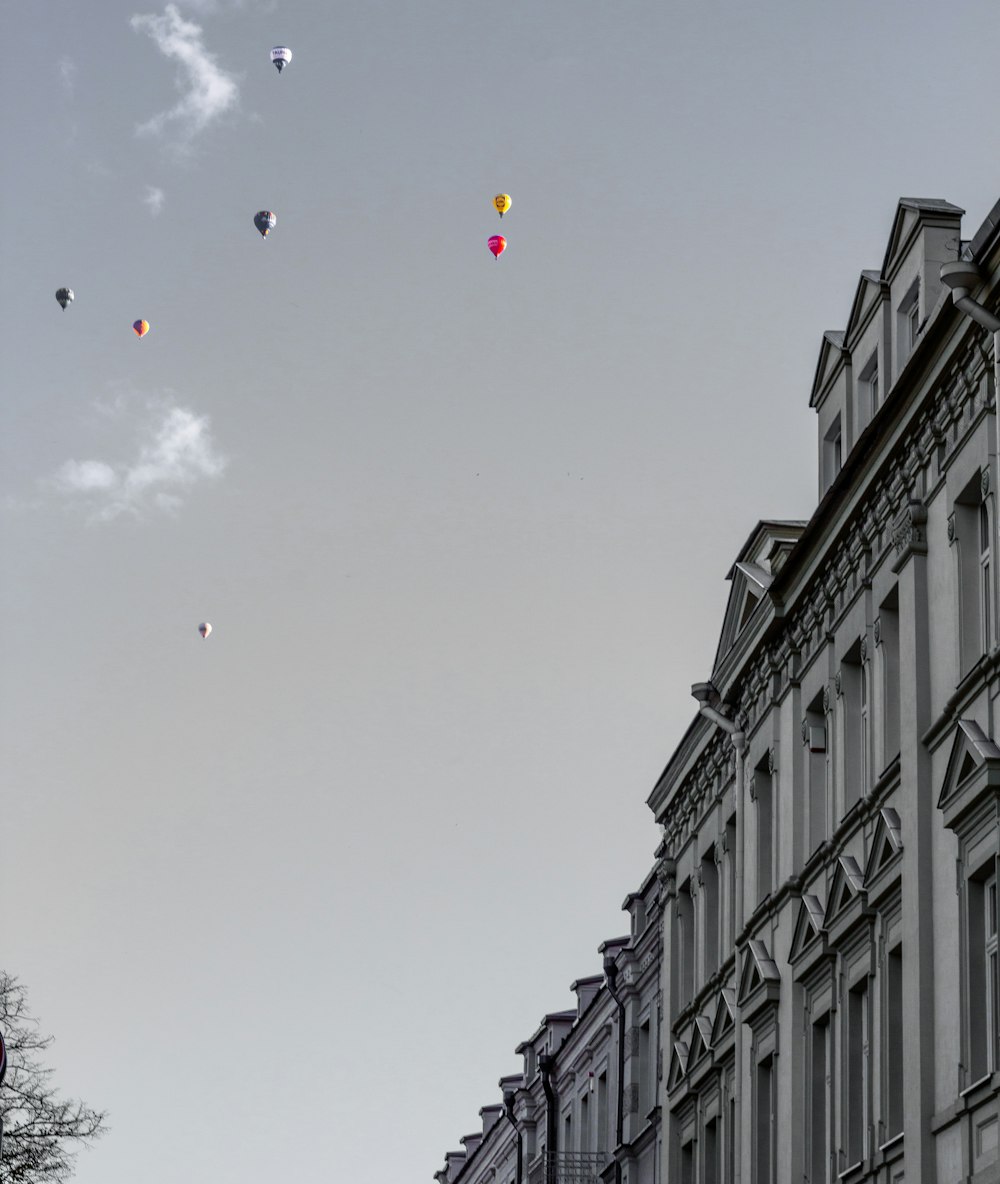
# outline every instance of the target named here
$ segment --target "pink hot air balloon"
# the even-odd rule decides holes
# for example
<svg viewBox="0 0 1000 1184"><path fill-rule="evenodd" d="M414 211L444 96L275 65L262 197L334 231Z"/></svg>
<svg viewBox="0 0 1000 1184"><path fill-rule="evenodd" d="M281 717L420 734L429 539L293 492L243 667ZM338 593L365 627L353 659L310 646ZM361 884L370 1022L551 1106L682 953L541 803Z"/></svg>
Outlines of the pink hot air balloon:
<svg viewBox="0 0 1000 1184"><path fill-rule="evenodd" d="M507 245L506 239L501 235L492 235L488 241L488 246L494 257L498 259L501 253L506 249Z"/></svg>

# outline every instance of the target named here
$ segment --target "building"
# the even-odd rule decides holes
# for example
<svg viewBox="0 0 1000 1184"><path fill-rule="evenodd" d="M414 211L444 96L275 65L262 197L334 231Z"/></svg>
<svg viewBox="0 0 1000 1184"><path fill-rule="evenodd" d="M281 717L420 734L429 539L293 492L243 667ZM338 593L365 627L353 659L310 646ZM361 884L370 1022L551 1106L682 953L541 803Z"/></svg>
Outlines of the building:
<svg viewBox="0 0 1000 1184"><path fill-rule="evenodd" d="M970 242L961 238L963 211L943 200L900 200L881 267L859 276L845 329L823 334L809 402L818 418L819 503L809 521L760 521L728 571L731 589L710 677L691 688L699 709L647 800L664 833L654 868L629 900L631 937L605 945L605 976L578 980L576 1011L555 1013L522 1045L523 1075L501 1080L502 1102L483 1109L484 1129L448 1156L439 1184L860 1184L1000 1184L1000 969L997 886L1000 833L1000 599L997 491L1000 487L1000 201Z"/></svg>
<svg viewBox="0 0 1000 1184"><path fill-rule="evenodd" d="M601 943L602 973L575 980L576 1008L546 1015L535 1032L515 1048L524 1066L521 1074L500 1079L500 1102L480 1109L483 1131L460 1139L464 1150L447 1153L443 1169L434 1174L440 1184L652 1184L661 1178L659 1166L661 1154L659 1094L662 950L661 884L652 871L638 890L628 896L623 906L630 916L630 934Z"/></svg>
<svg viewBox="0 0 1000 1184"><path fill-rule="evenodd" d="M728 572L731 589L710 679L691 688L700 709L648 799L663 829L665 1179L683 1184L872 1181L914 1184L1000 1181L998 1153L1000 1070L997 916L998 809L1000 802L997 489L1000 484L996 392L1000 291L1000 202L971 242L961 240L962 210L944 201L901 199L880 270L861 272L844 331L824 333L810 398L818 420L820 503L809 522L759 522Z"/></svg>

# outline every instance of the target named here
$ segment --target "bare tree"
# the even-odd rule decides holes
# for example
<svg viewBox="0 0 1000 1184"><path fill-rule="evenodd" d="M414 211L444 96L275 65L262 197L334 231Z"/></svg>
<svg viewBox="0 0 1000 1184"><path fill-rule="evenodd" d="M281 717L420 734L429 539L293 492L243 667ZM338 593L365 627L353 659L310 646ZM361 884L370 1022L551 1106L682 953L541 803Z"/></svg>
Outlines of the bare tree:
<svg viewBox="0 0 1000 1184"><path fill-rule="evenodd" d="M0 1116L3 1126L2 1159L0 1163L0 1177L4 1184L61 1184L70 1178L79 1149L105 1132L107 1114L89 1109L81 1101L61 1098L50 1083L53 1070L45 1065L42 1055L52 1042L52 1037L42 1035L27 1003L26 990L16 977L0 971L0 1028L6 1041L8 1060L6 1079L0 1089Z"/></svg>

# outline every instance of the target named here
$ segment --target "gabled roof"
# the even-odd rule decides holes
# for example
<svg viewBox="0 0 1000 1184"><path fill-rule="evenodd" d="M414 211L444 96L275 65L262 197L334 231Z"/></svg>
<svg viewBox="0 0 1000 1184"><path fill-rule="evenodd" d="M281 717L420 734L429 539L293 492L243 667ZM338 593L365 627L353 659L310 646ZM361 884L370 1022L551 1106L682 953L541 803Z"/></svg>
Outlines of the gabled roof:
<svg viewBox="0 0 1000 1184"><path fill-rule="evenodd" d="M904 251L912 234L922 221L931 221L939 225L960 222L965 210L942 199L904 198L899 200L894 218L882 267L881 276L888 276L898 255Z"/></svg>
<svg viewBox="0 0 1000 1184"><path fill-rule="evenodd" d="M853 299L845 333L845 341L849 340L865 317L873 302L877 298L880 286L880 272L871 270L863 270L860 275Z"/></svg>
<svg viewBox="0 0 1000 1184"><path fill-rule="evenodd" d="M843 355L843 348L845 333L841 330L826 330L823 335L812 386L809 405L812 409L818 405L821 393L825 388L832 370L838 365Z"/></svg>
<svg viewBox="0 0 1000 1184"><path fill-rule="evenodd" d="M711 1022L707 1017L699 1015L695 1020L694 1028L692 1032L689 1052L685 1071L690 1072L697 1063L711 1051Z"/></svg>

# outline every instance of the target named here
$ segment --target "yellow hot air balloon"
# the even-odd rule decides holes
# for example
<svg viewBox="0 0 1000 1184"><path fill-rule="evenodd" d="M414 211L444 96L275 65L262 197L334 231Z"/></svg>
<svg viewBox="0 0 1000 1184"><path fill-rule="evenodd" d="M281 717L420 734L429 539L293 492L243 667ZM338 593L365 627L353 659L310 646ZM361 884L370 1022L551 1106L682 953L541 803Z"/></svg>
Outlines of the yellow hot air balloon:
<svg viewBox="0 0 1000 1184"><path fill-rule="evenodd" d="M505 212L509 210L511 206L511 198L509 194L502 193L496 195L493 200L493 203L498 212L501 219Z"/></svg>

